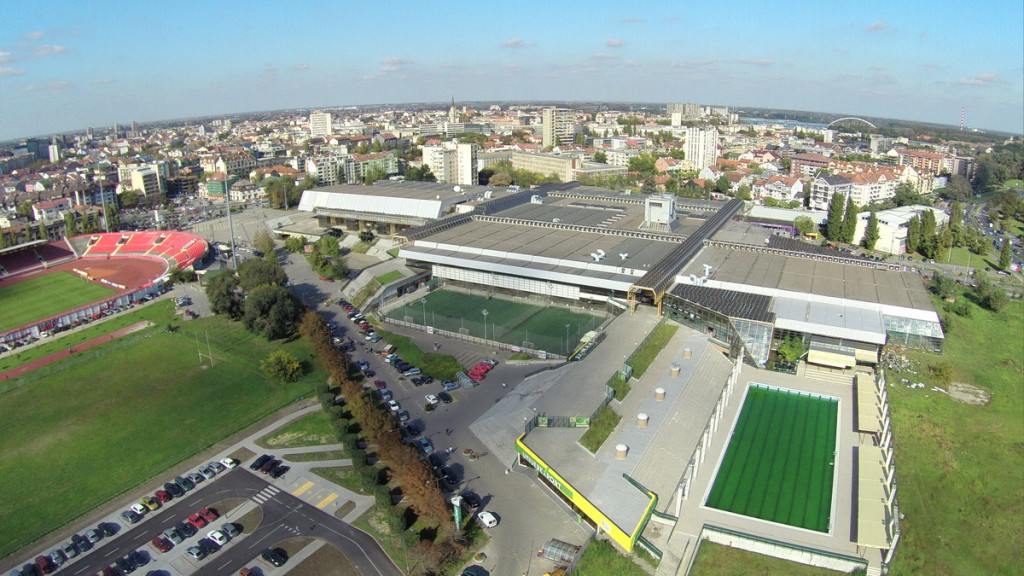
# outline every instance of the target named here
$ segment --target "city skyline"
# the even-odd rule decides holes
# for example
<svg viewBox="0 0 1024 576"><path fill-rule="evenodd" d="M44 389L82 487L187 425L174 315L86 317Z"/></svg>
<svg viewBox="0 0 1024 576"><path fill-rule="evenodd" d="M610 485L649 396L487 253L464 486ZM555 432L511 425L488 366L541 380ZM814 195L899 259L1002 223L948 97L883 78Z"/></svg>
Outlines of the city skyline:
<svg viewBox="0 0 1024 576"><path fill-rule="evenodd" d="M0 140L126 123L282 109L411 102L472 101L694 101L708 104L830 112L957 125L964 107L967 127L1024 133L1024 17L1019 2L997 1L968 6L948 2L860 3L850 6L782 3L766 8L729 2L717 4L713 13L665 2L632 7L606 2L572 4L517 3L514 8L458 2L424 12L425 4L390 3L386 14L369 6L296 1L285 11L268 5L234 2L203 4L188 1L170 4L34 2L9 6L0 38Z"/></svg>

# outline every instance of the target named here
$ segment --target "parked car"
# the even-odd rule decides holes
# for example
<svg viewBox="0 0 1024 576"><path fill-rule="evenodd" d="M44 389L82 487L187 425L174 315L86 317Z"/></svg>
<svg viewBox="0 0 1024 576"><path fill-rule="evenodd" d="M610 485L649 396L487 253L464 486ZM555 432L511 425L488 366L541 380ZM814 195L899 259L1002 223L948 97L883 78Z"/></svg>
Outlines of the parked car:
<svg viewBox="0 0 1024 576"><path fill-rule="evenodd" d="M393 399L393 393L387 389L379 390L379 394L382 400L389 401Z"/></svg>
<svg viewBox="0 0 1024 576"><path fill-rule="evenodd" d="M210 465L206 465L199 468L198 471L205 479L211 479L215 477L217 473Z"/></svg>
<svg viewBox="0 0 1024 576"><path fill-rule="evenodd" d="M410 415L408 411L406 411L402 410L397 413L397 417L400 423L404 423L410 420Z"/></svg>
<svg viewBox="0 0 1024 576"><path fill-rule="evenodd" d="M264 561L275 567L280 567L284 565L287 559L278 551L274 549L268 548L262 552L261 557Z"/></svg>
<svg viewBox="0 0 1024 576"><path fill-rule="evenodd" d="M163 532L161 536L176 545L181 544L184 540L182 533L175 527L170 527Z"/></svg>
<svg viewBox="0 0 1024 576"><path fill-rule="evenodd" d="M150 510L147 505L146 505L141 502L137 502L131 505L131 510L140 516L145 515Z"/></svg>
<svg viewBox="0 0 1024 576"><path fill-rule="evenodd" d="M162 490L157 490L154 494L155 499L162 503L167 503L173 499L173 495L167 490L161 489Z"/></svg>
<svg viewBox="0 0 1024 576"><path fill-rule="evenodd" d="M264 464L259 470L261 474L268 474L272 469L281 464L281 460L271 459Z"/></svg>
<svg viewBox="0 0 1024 576"><path fill-rule="evenodd" d="M291 468L285 465L279 465L270 471L269 476L274 479L280 478L282 476Z"/></svg>
<svg viewBox="0 0 1024 576"><path fill-rule="evenodd" d="M429 439L425 437L417 438L417 443L419 447L425 454L429 454L433 452L434 448L432 443Z"/></svg>
<svg viewBox="0 0 1024 576"><path fill-rule="evenodd" d="M92 544L96 544L102 539L104 535L101 529L90 529L86 531L85 536Z"/></svg>
<svg viewBox="0 0 1024 576"><path fill-rule="evenodd" d="M143 497L139 502L146 507L148 511L153 511L159 509L162 503L157 499L148 495L147 497Z"/></svg>
<svg viewBox="0 0 1024 576"><path fill-rule="evenodd" d="M169 551L173 548L173 543L168 539L162 536L156 536L150 542L152 546L162 553L165 553Z"/></svg>
<svg viewBox="0 0 1024 576"><path fill-rule="evenodd" d="M226 545L229 539L226 534L218 530L213 530L207 533L207 537L219 546Z"/></svg>
<svg viewBox="0 0 1024 576"><path fill-rule="evenodd" d="M272 459L274 457L267 454L263 454L256 459L250 466L249 468L254 471L259 470L267 461Z"/></svg>
<svg viewBox="0 0 1024 576"><path fill-rule="evenodd" d="M169 482L164 484L164 489L175 497L181 497L185 495L186 491L178 484L174 482Z"/></svg>
<svg viewBox="0 0 1024 576"><path fill-rule="evenodd" d="M445 380L442 385L443 390L447 392L447 391L451 391L459 388L461 386L457 383L449 380Z"/></svg>
<svg viewBox="0 0 1024 576"><path fill-rule="evenodd" d="M480 497L476 494L472 492L466 492L462 494L463 502L471 509L477 509L481 505L481 501Z"/></svg>
<svg viewBox="0 0 1024 576"><path fill-rule="evenodd" d="M446 404L450 404L453 400L452 396L446 392L442 392L437 395L440 401Z"/></svg>
<svg viewBox="0 0 1024 576"><path fill-rule="evenodd" d="M97 529L101 531L105 537L110 537L116 535L117 529L116 524L103 522L103 523L98 524Z"/></svg>
<svg viewBox="0 0 1024 576"><path fill-rule="evenodd" d="M432 405L436 405L440 402L437 396L433 394L426 394L425 398L428 404Z"/></svg>
<svg viewBox="0 0 1024 576"><path fill-rule="evenodd" d="M222 464L225 468L230 470L234 468L238 465L238 461L233 458L225 458L220 460L220 464Z"/></svg>
<svg viewBox="0 0 1024 576"><path fill-rule="evenodd" d="M498 522L497 518L489 511L485 511L479 513L477 517L480 523L486 528L492 528L497 526Z"/></svg>
<svg viewBox="0 0 1024 576"><path fill-rule="evenodd" d="M397 401L393 400L389 400L388 399L387 404L388 409L392 412L397 412L401 409L400 405Z"/></svg>
<svg viewBox="0 0 1024 576"><path fill-rule="evenodd" d="M191 514L187 519L188 523L198 530L204 528L208 523L201 515L197 514Z"/></svg>
<svg viewBox="0 0 1024 576"><path fill-rule="evenodd" d="M192 546L187 549L187 554L196 560L202 560L206 558L207 554L206 550L202 547L198 546Z"/></svg>
<svg viewBox="0 0 1024 576"><path fill-rule="evenodd" d="M83 536L79 534L74 534L71 539L72 542L79 551L84 553L92 548L92 543L88 539Z"/></svg>
<svg viewBox="0 0 1024 576"><path fill-rule="evenodd" d="M216 520L219 516L215 509L207 508L206 507L198 509L198 514L202 516L208 523Z"/></svg>
<svg viewBox="0 0 1024 576"><path fill-rule="evenodd" d="M127 525L133 525L142 520L142 516L138 514L132 510L126 510L121 512L120 517L121 521Z"/></svg>
<svg viewBox="0 0 1024 576"><path fill-rule="evenodd" d="M196 472L191 472L186 475L193 483L197 485L201 483L206 479L203 474Z"/></svg>

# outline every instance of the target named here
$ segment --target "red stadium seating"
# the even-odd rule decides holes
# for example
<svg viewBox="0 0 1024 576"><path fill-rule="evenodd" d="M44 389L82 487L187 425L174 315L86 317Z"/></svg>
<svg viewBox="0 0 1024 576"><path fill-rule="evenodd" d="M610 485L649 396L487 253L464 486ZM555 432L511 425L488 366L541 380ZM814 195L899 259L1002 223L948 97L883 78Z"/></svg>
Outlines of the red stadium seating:
<svg viewBox="0 0 1024 576"><path fill-rule="evenodd" d="M204 239L189 233L173 231L141 231L139 232L101 234L91 236L83 258L102 258L122 256L157 258L166 261L174 268L188 267L207 253L208 245Z"/></svg>

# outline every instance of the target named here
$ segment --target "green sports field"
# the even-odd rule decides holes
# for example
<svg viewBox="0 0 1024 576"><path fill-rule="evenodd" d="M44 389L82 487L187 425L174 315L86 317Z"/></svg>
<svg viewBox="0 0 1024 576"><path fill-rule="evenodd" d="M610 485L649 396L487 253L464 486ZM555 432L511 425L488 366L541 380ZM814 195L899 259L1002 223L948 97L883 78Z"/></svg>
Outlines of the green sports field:
<svg viewBox="0 0 1024 576"><path fill-rule="evenodd" d="M744 404L707 502L709 507L820 532L828 532L832 498L838 405L837 400L753 385L748 390Z"/></svg>
<svg viewBox="0 0 1024 576"><path fill-rule="evenodd" d="M564 354L576 345L584 334L600 325L602 320L599 315L557 307L547 307L528 303L447 290L437 290L424 297L425 303L421 304L419 300L389 312L390 317L453 332L463 331L471 336L484 337L484 319L483 310L487 310L486 321L486 338L504 343L542 350L556 354ZM568 346L566 338L568 332Z"/></svg>
<svg viewBox="0 0 1024 576"><path fill-rule="evenodd" d="M326 374L311 364L300 382L285 384L269 379L258 364L271 352L283 348L302 360L311 358L310 349L303 340L269 342L247 332L241 324L217 316L182 322L166 299L124 316L154 321L153 327L54 364L16 381L9 381L0 398L0 460L0 519L0 558L154 477L169 478L185 470L178 464L259 419L312 392L315 383L324 382ZM212 352L215 362L201 367L196 348Z"/></svg>
<svg viewBox="0 0 1024 576"><path fill-rule="evenodd" d="M0 317L0 331L12 329L22 325L114 295L117 291L108 287L90 282L67 271L59 271L26 280L0 288L0 307L4 312Z"/></svg>

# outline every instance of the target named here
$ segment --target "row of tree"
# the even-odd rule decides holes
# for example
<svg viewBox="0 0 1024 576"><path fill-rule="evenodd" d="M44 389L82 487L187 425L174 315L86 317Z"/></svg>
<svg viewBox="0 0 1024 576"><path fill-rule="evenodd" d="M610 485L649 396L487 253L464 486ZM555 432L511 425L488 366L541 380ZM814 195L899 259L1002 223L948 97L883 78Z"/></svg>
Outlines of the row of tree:
<svg viewBox="0 0 1024 576"><path fill-rule="evenodd" d="M388 530L401 537L418 517L440 528L432 539L423 539L416 543L415 550L425 564L425 573L442 573L443 569L465 552L465 542L453 529L450 509L428 464L421 458L417 449L403 442L397 430L394 418L362 384L351 377L347 358L332 345L330 332L322 318L314 310L306 310L298 331L311 346L330 376L330 380L339 392L344 404L340 406L329 384L324 385L318 393L322 408L331 420L345 449L351 457L354 470L377 500L378 509L384 513ZM388 480L399 483L401 497L415 515L402 514L394 504L393 491L387 489ZM374 451L390 473L382 479L380 471L369 466L367 459L369 451Z"/></svg>

